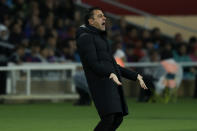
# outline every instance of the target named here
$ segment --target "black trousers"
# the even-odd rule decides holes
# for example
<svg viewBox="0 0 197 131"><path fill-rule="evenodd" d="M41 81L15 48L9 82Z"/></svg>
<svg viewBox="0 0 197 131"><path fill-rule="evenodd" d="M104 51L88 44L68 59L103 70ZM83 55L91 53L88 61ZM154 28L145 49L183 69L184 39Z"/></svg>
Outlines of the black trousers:
<svg viewBox="0 0 197 131"><path fill-rule="evenodd" d="M94 130L95 131L116 131L116 130L122 122L123 121L123 117L122 113L114 113L112 114L111 114L101 117L101 120L98 124Z"/></svg>

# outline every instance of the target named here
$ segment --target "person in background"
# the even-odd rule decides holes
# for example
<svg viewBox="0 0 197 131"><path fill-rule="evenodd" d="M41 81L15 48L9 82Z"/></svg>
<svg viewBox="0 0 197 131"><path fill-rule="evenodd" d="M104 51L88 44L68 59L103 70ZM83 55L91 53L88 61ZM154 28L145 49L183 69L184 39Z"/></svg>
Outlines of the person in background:
<svg viewBox="0 0 197 131"><path fill-rule="evenodd" d="M144 29L144 30L141 31L141 36L140 36L142 41L144 42L142 43L146 43L151 40L151 35L149 31Z"/></svg>
<svg viewBox="0 0 197 131"><path fill-rule="evenodd" d="M148 40L143 43L144 44L145 54L148 54L148 52L154 50L155 49L154 44L151 40Z"/></svg>
<svg viewBox="0 0 197 131"><path fill-rule="evenodd" d="M75 87L76 85L76 90L79 95L79 99L73 104L76 106L87 106L91 105L91 101L92 101L91 95L88 87L87 81L85 75L85 74L82 68L78 68L73 78L74 79Z"/></svg>
<svg viewBox="0 0 197 131"><path fill-rule="evenodd" d="M24 26L24 31L23 32L26 38L30 38L34 35L35 31L35 28L39 26L41 23L42 22L40 18L36 15L31 15L33 16L29 16L31 17L27 20L25 25Z"/></svg>
<svg viewBox="0 0 197 131"><path fill-rule="evenodd" d="M35 41L35 40L40 42L41 46L42 45L46 44L46 39L45 41L46 35L45 26L44 25L40 25L35 28L35 32L30 39L31 41Z"/></svg>
<svg viewBox="0 0 197 131"><path fill-rule="evenodd" d="M54 50L52 48L48 48L48 56L47 61L51 63L58 62L59 62L59 59L58 58L55 54Z"/></svg>
<svg viewBox="0 0 197 131"><path fill-rule="evenodd" d="M125 42L126 47L133 46L134 46L136 41L140 39L138 39L139 35L138 37L138 33L137 29L129 25L126 27L126 33L124 37L123 38L124 44Z"/></svg>
<svg viewBox="0 0 197 131"><path fill-rule="evenodd" d="M47 47L51 50L53 50L55 56L59 57L60 55L61 57L61 54L58 48L57 47L57 38L53 35L52 34L48 36L47 41Z"/></svg>
<svg viewBox="0 0 197 131"><path fill-rule="evenodd" d="M188 48L190 54L194 52L193 51L195 47L196 44L197 46L197 38L195 36L191 36L193 37L190 37L189 41L188 45L189 43Z"/></svg>
<svg viewBox="0 0 197 131"><path fill-rule="evenodd" d="M166 42L164 46L161 50L161 51L160 55L162 60L166 59L173 58L173 48L171 43L170 42Z"/></svg>
<svg viewBox="0 0 197 131"><path fill-rule="evenodd" d="M91 105L91 98L90 93L88 87L87 81L83 70L82 68L77 68L77 69L73 77L75 85L76 90L79 95L79 99L73 104L76 106L86 106ZM80 62L80 59L78 53L76 51L76 40L71 38L70 38L66 40L64 46L63 44L62 51L63 53L61 59L62 62Z"/></svg>
<svg viewBox="0 0 197 131"><path fill-rule="evenodd" d="M62 50L61 59L60 57L61 61L67 61L76 62L80 62L80 60L79 56L77 52L76 44L76 40L72 38L69 38L65 40L63 44L64 45L61 45Z"/></svg>
<svg viewBox="0 0 197 131"><path fill-rule="evenodd" d="M154 44L154 48L157 49L161 46L162 41L163 41L160 28L156 27L152 29L151 34L152 38L151 38Z"/></svg>
<svg viewBox="0 0 197 131"><path fill-rule="evenodd" d="M1 0L0 3L0 21L4 19L3 16L4 18L5 14L10 14L11 12L10 7L7 5L6 0Z"/></svg>
<svg viewBox="0 0 197 131"><path fill-rule="evenodd" d="M141 60L145 55L146 52L145 51L143 48L143 45L141 44L143 44L141 40L139 39L140 40L136 40L135 45L133 51L134 54L137 58L137 62Z"/></svg>
<svg viewBox="0 0 197 131"><path fill-rule="evenodd" d="M48 59L47 61L49 55L49 51L47 47L45 46L41 46L39 58L39 62L44 63L48 63Z"/></svg>
<svg viewBox="0 0 197 131"><path fill-rule="evenodd" d="M39 57L40 53L39 55L40 51L40 45L36 44L35 44L31 46L31 52L27 53L26 54L25 58L25 62L39 62Z"/></svg>
<svg viewBox="0 0 197 131"><path fill-rule="evenodd" d="M116 42L112 44L112 54L114 55L115 59L118 58L119 58L124 62L126 62L126 55L124 51L122 49L122 43L118 42Z"/></svg>
<svg viewBox="0 0 197 131"><path fill-rule="evenodd" d="M175 46L172 48L176 48L178 46L180 46L178 45L184 42L183 37L181 33L176 33L174 37L174 42L173 46Z"/></svg>
<svg viewBox="0 0 197 131"><path fill-rule="evenodd" d="M146 84L149 88L149 90L144 90L140 89L140 93L138 99L139 102L148 102L151 98L152 96L153 98L155 87L154 82L157 81L158 77L157 79L158 71L160 67L145 67L142 69L140 68L141 71L144 77L144 80ZM146 62L150 63L159 62L160 58L159 53L157 50L152 50L148 52L148 54L141 59L140 62Z"/></svg>
<svg viewBox="0 0 197 131"><path fill-rule="evenodd" d="M17 64L23 64L21 63L25 62L25 47L24 46L19 44L16 48L16 50L11 56L9 59L10 62L13 62Z"/></svg>
<svg viewBox="0 0 197 131"><path fill-rule="evenodd" d="M25 48L25 55L31 52L30 46L30 42L29 39L25 38L23 38L21 42L21 43Z"/></svg>
<svg viewBox="0 0 197 131"><path fill-rule="evenodd" d="M74 22L75 26L75 27L79 27L82 23L81 18L81 12L79 11L75 11L74 15L74 19L75 23Z"/></svg>
<svg viewBox="0 0 197 131"><path fill-rule="evenodd" d="M12 29L10 33L9 42L12 43L12 44L17 46L17 44L22 42L23 37L21 25L16 23L16 25L15 23L12 27Z"/></svg>
<svg viewBox="0 0 197 131"><path fill-rule="evenodd" d="M175 50L173 53L173 57L176 62L192 62L191 58L189 56L187 46L185 43L181 43L178 47L176 52ZM193 71L193 67L185 67L183 68L184 76L183 74L184 79L190 79L194 77Z"/></svg>
<svg viewBox="0 0 197 131"><path fill-rule="evenodd" d="M197 62L197 42L195 45L191 45L193 46L192 51L190 55L190 57L193 62ZM197 98L197 68L195 67L193 68L193 72L195 75L195 85L194 96L192 97Z"/></svg>
<svg viewBox="0 0 197 131"><path fill-rule="evenodd" d="M8 41L9 35L9 31L7 27L5 25L1 24L0 25L0 67L3 66L7 66L7 65L9 61L10 54L14 51L15 46L14 46L10 43ZM7 72L4 71L0 71L0 86L1 84L0 91L0 95L2 94L6 94L6 84Z"/></svg>

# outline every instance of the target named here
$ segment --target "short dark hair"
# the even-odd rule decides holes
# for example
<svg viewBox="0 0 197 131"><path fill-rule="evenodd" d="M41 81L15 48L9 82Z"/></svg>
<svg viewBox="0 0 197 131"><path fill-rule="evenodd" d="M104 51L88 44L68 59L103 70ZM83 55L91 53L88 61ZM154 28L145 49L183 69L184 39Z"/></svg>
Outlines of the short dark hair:
<svg viewBox="0 0 197 131"><path fill-rule="evenodd" d="M96 10L101 10L102 12L102 9L98 7L94 7L90 8L86 11L84 19L85 23L85 25L89 25L89 23L88 19L93 18L93 14L94 16L93 11Z"/></svg>

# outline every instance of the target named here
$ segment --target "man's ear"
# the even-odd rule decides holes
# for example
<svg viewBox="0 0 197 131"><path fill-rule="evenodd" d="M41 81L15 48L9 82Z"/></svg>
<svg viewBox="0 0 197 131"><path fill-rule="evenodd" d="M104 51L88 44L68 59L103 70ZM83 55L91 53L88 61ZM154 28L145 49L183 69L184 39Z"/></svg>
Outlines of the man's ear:
<svg viewBox="0 0 197 131"><path fill-rule="evenodd" d="M89 24L92 25L93 23L93 19L91 18L89 19L88 20Z"/></svg>

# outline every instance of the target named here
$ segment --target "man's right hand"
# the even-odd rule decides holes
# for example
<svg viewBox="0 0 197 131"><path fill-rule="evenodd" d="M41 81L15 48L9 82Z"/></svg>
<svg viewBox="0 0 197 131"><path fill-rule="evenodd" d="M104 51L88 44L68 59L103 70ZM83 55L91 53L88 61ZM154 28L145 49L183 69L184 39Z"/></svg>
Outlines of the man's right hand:
<svg viewBox="0 0 197 131"><path fill-rule="evenodd" d="M122 85L122 84L118 79L116 75L117 74L111 73L109 78L113 80L117 85Z"/></svg>

